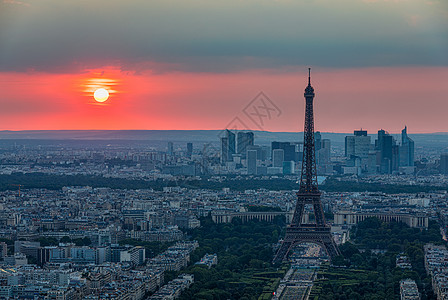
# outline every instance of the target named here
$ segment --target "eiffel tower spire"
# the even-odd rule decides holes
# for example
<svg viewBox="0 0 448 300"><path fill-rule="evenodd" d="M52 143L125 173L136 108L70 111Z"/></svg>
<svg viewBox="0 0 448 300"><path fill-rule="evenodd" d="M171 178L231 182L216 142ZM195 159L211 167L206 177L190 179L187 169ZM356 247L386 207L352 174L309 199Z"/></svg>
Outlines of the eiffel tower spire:
<svg viewBox="0 0 448 300"><path fill-rule="evenodd" d="M317 177L316 167L315 160L315 155L314 122L313 101L315 96L314 89L311 85L311 81L310 72L311 68L309 68L308 85L305 90L304 96L306 100L305 124L304 129L304 149L303 156L301 177L300 181L299 192L318 192Z"/></svg>
<svg viewBox="0 0 448 300"><path fill-rule="evenodd" d="M311 86L311 82L310 78L311 78L310 74L311 68L308 68L309 73L308 71L309 75L308 73L309 76L308 77L308 85Z"/></svg>
<svg viewBox="0 0 448 300"><path fill-rule="evenodd" d="M292 222L287 226L285 238L274 258L274 263L278 263L285 259L293 246L298 243L309 242L318 244L323 247L331 259L339 255L339 250L332 237L330 230L330 226L326 224L319 192L318 188L315 155L314 122L313 102L315 94L314 89L311 85L310 67L309 70L308 85L305 89L304 95L306 104L304 132L304 145L302 166L299 190L297 194L298 198ZM302 223L306 204L312 205L314 210L315 220L315 224Z"/></svg>

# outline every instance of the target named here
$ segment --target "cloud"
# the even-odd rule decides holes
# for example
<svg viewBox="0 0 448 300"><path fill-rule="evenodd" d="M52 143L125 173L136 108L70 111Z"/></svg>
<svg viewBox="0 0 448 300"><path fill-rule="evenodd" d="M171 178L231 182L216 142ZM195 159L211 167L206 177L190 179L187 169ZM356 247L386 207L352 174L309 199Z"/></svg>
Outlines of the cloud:
<svg viewBox="0 0 448 300"><path fill-rule="evenodd" d="M354 0L340 0L336 6L333 0L312 1L232 0L223 2L199 0L186 0L124 1L114 0L82 1L75 0L59 1L42 0L29 7L9 4L14 0L0 3L0 71L23 71L32 70L52 72L69 72L114 65L126 70L140 72L151 70L155 72L185 71L200 72L233 72L248 69L283 68L289 66L311 65L336 68L382 66L427 65L431 66L448 65L448 42L446 38L448 33L447 4L433 1L431 6L417 0L399 1L378 1L370 3ZM419 15L418 21L409 17Z"/></svg>

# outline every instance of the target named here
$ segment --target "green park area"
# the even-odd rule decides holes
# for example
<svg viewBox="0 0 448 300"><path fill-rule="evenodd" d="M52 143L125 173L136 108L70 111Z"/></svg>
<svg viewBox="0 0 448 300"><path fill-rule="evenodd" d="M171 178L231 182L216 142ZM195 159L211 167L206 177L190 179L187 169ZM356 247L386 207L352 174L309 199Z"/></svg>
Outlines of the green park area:
<svg viewBox="0 0 448 300"><path fill-rule="evenodd" d="M273 255L272 246L283 233L285 226L284 219L278 217L274 223L259 222L255 221L243 223L238 219L226 224L214 224L210 218L201 219L202 227L190 231L191 239L198 240L200 247L192 254L191 261L196 262L207 253L216 253L218 257L218 264L209 269L204 266L192 265L181 272L192 273L195 277L195 283L183 293L180 299L220 299L224 300L231 299L270 299L280 280L286 272L289 267L275 268L271 263Z"/></svg>
<svg viewBox="0 0 448 300"><path fill-rule="evenodd" d="M430 277L425 273L423 245L428 242L442 243L438 223L431 221L428 230L410 228L404 223L385 223L375 218L369 218L351 230L352 241L340 246L343 256L337 257L332 264L324 264L320 269L310 297L312 300L339 299L400 299L399 281L410 277L416 281L423 300L436 299L432 291ZM209 218L205 218L201 227L190 232L191 239L199 240L200 247L192 254L192 262L198 261L205 253L218 253L218 265L209 269L203 266L190 265L184 272L195 274L195 283L183 293L180 299L270 299L289 266L284 265L279 269L272 266L272 246L284 232L284 223L279 217L274 224L254 221L242 224L237 218L230 224L214 224ZM395 266L396 256L401 253L408 256L412 265L412 269L402 269Z"/></svg>
<svg viewBox="0 0 448 300"><path fill-rule="evenodd" d="M431 278L425 273L423 244L430 242L435 243L442 243L439 226L436 222L431 221L428 230L422 230L415 228L410 228L402 223L385 223L375 218L369 218L355 226L351 232L352 241L339 247L343 255L333 260L333 265L327 264L322 266L318 274L317 280L312 290L310 299L316 300L337 299L400 299L399 281L403 279L410 278L416 281L423 300L436 299L431 288ZM396 256L401 253L408 256L412 265L412 269L403 269L396 266Z"/></svg>

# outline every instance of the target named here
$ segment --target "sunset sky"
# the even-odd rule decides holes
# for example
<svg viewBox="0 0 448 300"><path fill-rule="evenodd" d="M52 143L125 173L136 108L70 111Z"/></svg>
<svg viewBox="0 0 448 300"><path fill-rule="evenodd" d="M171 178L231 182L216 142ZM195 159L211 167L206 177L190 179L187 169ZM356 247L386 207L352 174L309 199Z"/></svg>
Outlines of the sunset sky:
<svg viewBox="0 0 448 300"><path fill-rule="evenodd" d="M374 132L381 128L397 133L407 124L409 133L439 132L448 130L448 0L232 0L222 1L200 0L63 0L0 0L0 130L83 129L224 129L237 118L247 129L277 131L302 131L304 116L303 91L307 84L307 68L312 67L312 83L316 93L315 104L316 130L327 132L349 132L361 128ZM278 110L260 125L244 112L258 103L254 99L261 91ZM92 96L97 88L105 88L111 94L107 101L99 104Z"/></svg>

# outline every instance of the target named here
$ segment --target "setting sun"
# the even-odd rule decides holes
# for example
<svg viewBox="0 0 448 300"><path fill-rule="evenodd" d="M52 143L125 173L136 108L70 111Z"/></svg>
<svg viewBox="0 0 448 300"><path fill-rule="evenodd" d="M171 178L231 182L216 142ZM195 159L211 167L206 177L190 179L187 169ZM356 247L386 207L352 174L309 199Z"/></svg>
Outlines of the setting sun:
<svg viewBox="0 0 448 300"><path fill-rule="evenodd" d="M102 88L98 89L94 92L94 97L97 102L104 102L108 99L109 95L109 93L106 89Z"/></svg>

